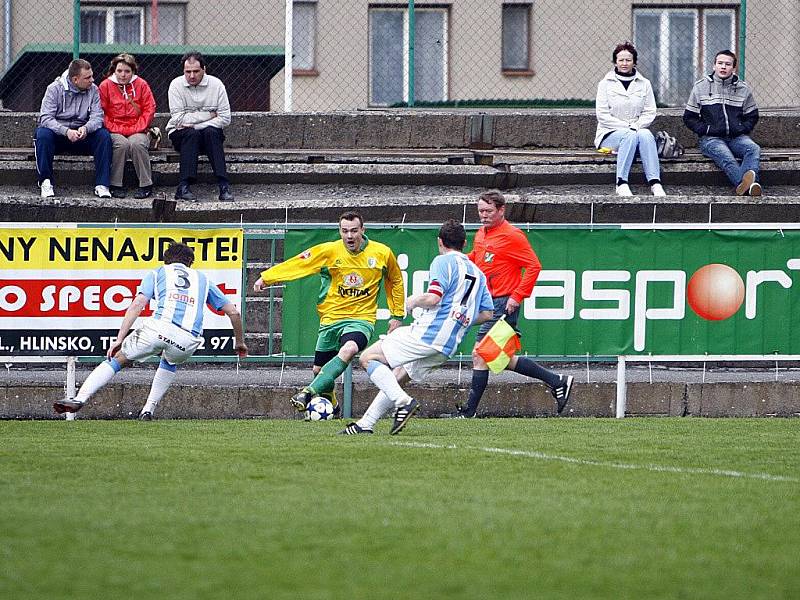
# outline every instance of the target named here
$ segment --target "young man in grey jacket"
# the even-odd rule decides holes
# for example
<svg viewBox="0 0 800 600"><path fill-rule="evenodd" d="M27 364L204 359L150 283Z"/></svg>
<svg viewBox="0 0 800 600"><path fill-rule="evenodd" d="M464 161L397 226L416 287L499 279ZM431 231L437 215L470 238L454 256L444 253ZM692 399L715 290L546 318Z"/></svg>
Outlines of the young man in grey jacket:
<svg viewBox="0 0 800 600"><path fill-rule="evenodd" d="M713 72L695 83L688 100L683 117L684 124L699 136L699 147L702 153L713 160L724 172L736 190L737 195L762 196L762 189L759 181L760 147L749 135L758 121L759 113L751 88L734 73L737 62L736 56L731 50L724 50L717 53L714 60Z"/></svg>
<svg viewBox="0 0 800 600"><path fill-rule="evenodd" d="M170 84L168 98L171 117L165 128L174 148L180 153L179 184L175 194L175 200L196 200L189 186L196 181L198 157L202 152L207 155L218 184L220 201L232 201L233 197L226 171L223 128L231 123L231 110L225 86L219 79L206 73L206 64L203 56L198 52L189 52L183 56L183 76L176 77Z"/></svg>
<svg viewBox="0 0 800 600"><path fill-rule="evenodd" d="M101 198L110 198L110 173L113 148L110 133L103 126L104 115L101 107L98 88L94 83L93 72L90 63L82 59L74 59L64 73L48 86L42 100L38 125L35 134L35 152L41 198L47 198L55 195L53 183L53 162L55 154L93 155L95 164L95 195Z"/></svg>

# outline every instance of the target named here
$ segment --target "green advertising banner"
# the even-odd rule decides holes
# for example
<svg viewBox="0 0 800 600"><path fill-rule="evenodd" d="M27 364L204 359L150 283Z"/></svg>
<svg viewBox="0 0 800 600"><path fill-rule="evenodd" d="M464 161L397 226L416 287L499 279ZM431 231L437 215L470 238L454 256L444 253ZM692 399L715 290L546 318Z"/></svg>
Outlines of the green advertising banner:
<svg viewBox="0 0 800 600"><path fill-rule="evenodd" d="M537 228L526 232L544 267L533 293L524 303L518 326L522 335L523 353L545 357L637 355L743 355L800 354L800 336L794 335L793 315L800 309L800 291L794 284L800 265L800 231L794 229L764 228L715 228L708 224L668 227L621 226L598 228ZM284 347L289 354L313 355L318 322L314 303L319 291L319 278L312 277L288 284L284 295L283 316ZM406 278L406 295L426 291L428 265L437 252L436 239L438 229L370 230L367 235L392 247ZM292 256L312 245L338 238L337 229L286 232L285 256ZM376 335L385 331L388 312L381 311ZM472 335L463 342L461 352L471 352ZM386 307L383 297L378 306Z"/></svg>

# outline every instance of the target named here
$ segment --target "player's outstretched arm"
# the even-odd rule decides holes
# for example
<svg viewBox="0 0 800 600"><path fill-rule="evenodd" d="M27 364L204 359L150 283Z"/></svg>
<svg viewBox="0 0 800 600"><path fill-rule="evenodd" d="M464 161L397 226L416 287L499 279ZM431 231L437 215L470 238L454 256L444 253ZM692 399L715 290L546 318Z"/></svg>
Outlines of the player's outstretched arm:
<svg viewBox="0 0 800 600"><path fill-rule="evenodd" d="M406 301L406 308L409 312L418 307L425 308L433 308L441 302L441 296L437 294L428 292L419 294L409 297Z"/></svg>
<svg viewBox="0 0 800 600"><path fill-rule="evenodd" d="M248 353L248 349L244 341L243 325L240 313L233 303L229 302L223 306L221 310L227 315L231 323L235 337L235 348L236 352L240 358L245 358Z"/></svg>
<svg viewBox="0 0 800 600"><path fill-rule="evenodd" d="M107 358L113 358L121 347L122 343L136 320L149 302L149 298L142 294L138 293L131 304L127 309L117 334L114 344L109 347L107 354Z"/></svg>

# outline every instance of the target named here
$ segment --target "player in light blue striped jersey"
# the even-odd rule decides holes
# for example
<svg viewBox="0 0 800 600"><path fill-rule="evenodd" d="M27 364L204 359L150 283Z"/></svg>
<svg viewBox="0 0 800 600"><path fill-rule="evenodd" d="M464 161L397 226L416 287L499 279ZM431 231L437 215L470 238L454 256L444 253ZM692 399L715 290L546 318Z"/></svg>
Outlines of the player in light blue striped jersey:
<svg viewBox="0 0 800 600"><path fill-rule="evenodd" d="M124 367L135 361L142 361L152 356L161 355L161 361L154 377L149 396L139 416L140 420L152 420L156 407L175 377L177 365L189 360L202 341L203 313L206 303L227 315L234 330L236 352L241 358L247 355L241 316L238 310L207 277L204 273L190 268L194 261L194 250L185 244L173 243L164 252L164 265L148 273L141 282L136 296L126 312L113 345L108 349L107 360L96 367L84 382L75 398L56 401L53 406L57 413L77 412L97 391L103 387ZM154 314L131 333L131 327L153 298L157 302Z"/></svg>
<svg viewBox="0 0 800 600"><path fill-rule="evenodd" d="M470 326L482 323L492 318L493 304L483 272L462 253L466 239L464 226L452 219L445 222L440 229L438 239L439 255L433 259L429 269L429 283L427 292L410 297L406 302L406 310L421 309L411 326L399 327L361 353L360 362L380 391L360 420L347 426L340 434L372 433L374 424L394 407L394 420L390 433L397 434L419 407L418 403L403 390L400 384L410 379L421 382L430 370L441 365L454 354L460 342Z"/></svg>

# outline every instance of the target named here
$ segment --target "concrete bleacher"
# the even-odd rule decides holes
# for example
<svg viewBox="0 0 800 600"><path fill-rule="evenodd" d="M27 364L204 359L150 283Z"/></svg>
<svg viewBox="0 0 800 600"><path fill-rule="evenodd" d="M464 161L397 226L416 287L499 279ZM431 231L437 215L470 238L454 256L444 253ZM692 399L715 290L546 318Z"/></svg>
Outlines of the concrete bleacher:
<svg viewBox="0 0 800 600"><path fill-rule="evenodd" d="M449 217L474 219L474 201L481 189L496 187L507 191L511 221L544 223L685 222L797 222L799 213L800 111L764 111L754 137L763 147L762 178L766 191L763 198L736 197L721 172L695 149L696 137L681 124L681 110L667 109L657 118L652 130L666 129L688 149L682 158L662 161L663 180L670 196L659 200L648 195L619 199L613 194L614 158L598 154L592 147L595 119L593 110L537 111L369 111L329 114L236 113L226 135L230 175L237 199L232 203L217 202L210 170L203 166L198 202L179 202L172 221L231 223L333 222L347 208L360 208L371 222L439 222ZM56 159L56 199L41 200L38 194L31 138L36 124L36 114L0 112L0 221L143 222L152 220L150 201L97 199L91 196L92 162L84 156ZM712 383L703 377L670 379L656 374L656 382L633 381L629 403L633 414L722 416L800 413L794 369L784 370L778 384L767 367L764 376L747 374ZM238 372L229 365L211 365L198 371L218 374L207 392L198 388L194 374L180 381L165 402L166 417L293 416L282 400L307 378L307 370L285 371L248 365ZM64 390L59 373L49 383L16 367L7 373L0 404L0 417L50 417L49 403ZM551 400L542 386L511 378L497 380L483 404L484 415L552 415ZM609 366L593 368L599 380L583 376L582 366L566 367L579 376L572 416L613 416L613 385ZM89 416L125 417L146 394L148 366L113 385ZM464 383L455 384L443 381L414 389L424 401L423 416L445 412L465 396ZM165 146L152 154L157 195L170 200L177 177L177 157L164 136ZM265 349L264 301L251 292L248 297L248 342L258 354ZM364 409L372 391L367 381L357 378L356 414ZM248 289L266 263L253 263L248 270ZM646 192L640 168L634 168L633 189ZM222 402L221 386L239 403ZM158 114L156 125L164 126L168 115ZM268 254L254 245L253 256ZM132 169L125 179L134 186ZM279 332L273 342L280 348Z"/></svg>

